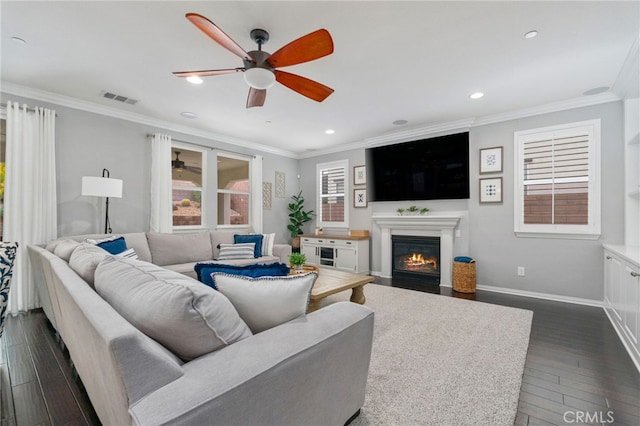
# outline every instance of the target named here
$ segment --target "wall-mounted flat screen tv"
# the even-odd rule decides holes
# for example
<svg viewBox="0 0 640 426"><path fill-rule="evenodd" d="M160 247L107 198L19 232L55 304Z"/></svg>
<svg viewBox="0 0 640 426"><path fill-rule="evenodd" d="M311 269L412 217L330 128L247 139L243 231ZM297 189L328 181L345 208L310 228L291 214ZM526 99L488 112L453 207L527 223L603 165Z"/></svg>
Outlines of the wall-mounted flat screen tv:
<svg viewBox="0 0 640 426"><path fill-rule="evenodd" d="M465 199L469 199L469 132L455 134L366 149L366 157L368 192L369 201L391 201Z"/></svg>

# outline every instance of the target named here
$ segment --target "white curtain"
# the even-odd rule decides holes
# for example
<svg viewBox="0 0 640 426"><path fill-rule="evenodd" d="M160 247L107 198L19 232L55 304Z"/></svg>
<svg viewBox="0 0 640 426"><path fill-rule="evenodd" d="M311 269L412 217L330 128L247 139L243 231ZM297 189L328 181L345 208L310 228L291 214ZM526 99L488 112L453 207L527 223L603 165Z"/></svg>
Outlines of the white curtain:
<svg viewBox="0 0 640 426"><path fill-rule="evenodd" d="M163 134L154 134L151 141L152 146L151 177L151 196L150 229L153 232L161 232L165 233L172 232L173 221L172 214L172 191L171 158L171 137Z"/></svg>
<svg viewBox="0 0 640 426"><path fill-rule="evenodd" d="M3 239L6 241L19 242L19 248L12 278L8 311L14 313L27 311L40 306L29 264L27 245L45 243L57 237L57 213L55 151L55 111L42 108L31 110L25 105L21 107L16 103L8 102L7 108L6 165L4 205L4 226Z"/></svg>
<svg viewBox="0 0 640 426"><path fill-rule="evenodd" d="M263 167L263 156L255 155L251 162L251 179L250 177L251 187L252 206L251 213L251 225L255 233L263 233L263 201L262 186L263 178L262 173Z"/></svg>

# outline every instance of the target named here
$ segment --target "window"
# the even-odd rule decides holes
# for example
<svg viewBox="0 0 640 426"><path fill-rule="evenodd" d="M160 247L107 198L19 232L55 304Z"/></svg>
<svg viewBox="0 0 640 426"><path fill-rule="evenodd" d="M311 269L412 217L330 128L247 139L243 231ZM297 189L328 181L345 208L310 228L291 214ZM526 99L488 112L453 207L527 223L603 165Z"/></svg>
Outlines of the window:
<svg viewBox="0 0 640 426"><path fill-rule="evenodd" d="M515 132L515 155L516 173L514 197L515 215L515 232L519 236L598 239L600 231L600 120L588 121L525 131Z"/></svg>
<svg viewBox="0 0 640 426"><path fill-rule="evenodd" d="M250 172L250 159L233 156L229 154L218 154L217 161L217 178L218 186L217 191L218 225L233 225L246 226L250 225L251 197Z"/></svg>
<svg viewBox="0 0 640 426"><path fill-rule="evenodd" d="M318 199L317 220L318 226L327 227L348 227L348 182L347 178L348 162L347 160L329 163L317 164L317 189Z"/></svg>
<svg viewBox="0 0 640 426"><path fill-rule="evenodd" d="M173 227L200 227L204 226L203 219L203 214L205 193L203 183L206 182L203 172L206 161L206 151L195 148L191 146L175 144L172 144L172 193Z"/></svg>
<svg viewBox="0 0 640 426"><path fill-rule="evenodd" d="M2 118L0 121L0 241L4 240L3 239L3 231L4 195L5 174L6 138L6 119Z"/></svg>

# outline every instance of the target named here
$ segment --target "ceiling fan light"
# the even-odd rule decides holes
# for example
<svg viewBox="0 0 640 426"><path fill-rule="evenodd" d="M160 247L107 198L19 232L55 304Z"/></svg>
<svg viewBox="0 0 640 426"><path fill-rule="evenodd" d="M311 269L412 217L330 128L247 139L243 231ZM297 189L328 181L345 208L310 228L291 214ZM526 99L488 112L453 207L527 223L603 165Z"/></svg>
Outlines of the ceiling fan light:
<svg viewBox="0 0 640 426"><path fill-rule="evenodd" d="M257 67L248 69L244 73L244 78L247 84L253 88L262 90L272 87L275 82L275 74L267 69Z"/></svg>

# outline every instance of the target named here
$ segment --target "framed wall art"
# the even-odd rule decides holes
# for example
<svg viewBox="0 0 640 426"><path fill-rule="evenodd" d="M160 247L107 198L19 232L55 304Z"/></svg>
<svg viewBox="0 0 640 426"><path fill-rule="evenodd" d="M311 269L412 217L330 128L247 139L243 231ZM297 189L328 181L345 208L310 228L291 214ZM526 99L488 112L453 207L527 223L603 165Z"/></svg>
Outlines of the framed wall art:
<svg viewBox="0 0 640 426"><path fill-rule="evenodd" d="M354 208L366 208L367 206L367 196L366 189L354 189Z"/></svg>
<svg viewBox="0 0 640 426"><path fill-rule="evenodd" d="M362 185L366 184L366 168L365 164L360 166L354 166L354 175L353 177L354 181L354 185Z"/></svg>
<svg viewBox="0 0 640 426"><path fill-rule="evenodd" d="M491 173L502 172L503 168L502 162L503 152L503 147L493 147L491 148L480 149L480 173Z"/></svg>
<svg viewBox="0 0 640 426"><path fill-rule="evenodd" d="M502 176L497 178L488 178L479 180L479 203L502 203Z"/></svg>

